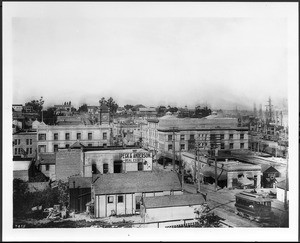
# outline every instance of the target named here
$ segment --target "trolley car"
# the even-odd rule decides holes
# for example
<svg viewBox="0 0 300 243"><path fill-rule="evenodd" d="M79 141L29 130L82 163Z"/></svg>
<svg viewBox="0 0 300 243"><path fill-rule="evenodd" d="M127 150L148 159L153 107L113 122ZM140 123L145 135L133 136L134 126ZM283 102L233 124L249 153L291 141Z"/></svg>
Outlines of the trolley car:
<svg viewBox="0 0 300 243"><path fill-rule="evenodd" d="M267 222L271 221L274 215L274 214L271 209L271 204L272 200L260 194L257 193L245 192L246 191L236 194L236 201L235 205L236 209L236 214L241 215L239 216L245 217L251 220L254 220L258 222Z"/></svg>

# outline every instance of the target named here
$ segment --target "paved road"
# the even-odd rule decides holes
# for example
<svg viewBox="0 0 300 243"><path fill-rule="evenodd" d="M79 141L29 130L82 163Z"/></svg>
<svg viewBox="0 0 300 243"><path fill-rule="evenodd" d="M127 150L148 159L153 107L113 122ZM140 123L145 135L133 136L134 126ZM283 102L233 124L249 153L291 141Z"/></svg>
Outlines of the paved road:
<svg viewBox="0 0 300 243"><path fill-rule="evenodd" d="M214 191L214 186L210 185L205 185L201 184L200 190L202 194L207 194L207 202L212 211L217 215L225 220L224 222L233 227L262 227L262 225L256 222L236 215L235 210L235 194L241 190L222 190ZM186 193L196 193L196 186L191 184L184 184L184 188Z"/></svg>

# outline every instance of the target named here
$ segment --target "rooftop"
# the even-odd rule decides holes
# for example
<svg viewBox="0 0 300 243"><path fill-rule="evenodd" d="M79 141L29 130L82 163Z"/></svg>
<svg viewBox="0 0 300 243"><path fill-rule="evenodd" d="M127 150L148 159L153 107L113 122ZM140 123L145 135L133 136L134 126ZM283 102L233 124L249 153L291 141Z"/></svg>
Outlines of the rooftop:
<svg viewBox="0 0 300 243"><path fill-rule="evenodd" d="M21 161L14 161L13 164L13 170L16 171L28 170L30 167L32 161L30 160L23 160Z"/></svg>
<svg viewBox="0 0 300 243"><path fill-rule="evenodd" d="M169 196L151 197L145 197L144 200L144 204L146 208L152 208L169 207L188 206L201 204L205 202L202 195L196 194L185 194L183 195L173 195Z"/></svg>
<svg viewBox="0 0 300 243"><path fill-rule="evenodd" d="M128 193L145 192L162 191L177 190L181 190L181 184L178 177L177 173L173 172L153 172L135 171L137 172L132 172L112 174L104 174L99 176L95 181L95 194L107 194Z"/></svg>
<svg viewBox="0 0 300 243"><path fill-rule="evenodd" d="M286 180L284 180L276 184L277 188L284 189L285 191L286 187L288 192L289 188L289 183L287 183L287 188L286 185Z"/></svg>
<svg viewBox="0 0 300 243"><path fill-rule="evenodd" d="M93 177L81 177L77 176L75 177L70 177L69 180L69 188L74 188L74 184L76 189L77 188L79 188L77 187L84 188L91 188L92 178Z"/></svg>
<svg viewBox="0 0 300 243"><path fill-rule="evenodd" d="M40 156L40 164L56 164L56 154L54 153L42 153L38 156Z"/></svg>

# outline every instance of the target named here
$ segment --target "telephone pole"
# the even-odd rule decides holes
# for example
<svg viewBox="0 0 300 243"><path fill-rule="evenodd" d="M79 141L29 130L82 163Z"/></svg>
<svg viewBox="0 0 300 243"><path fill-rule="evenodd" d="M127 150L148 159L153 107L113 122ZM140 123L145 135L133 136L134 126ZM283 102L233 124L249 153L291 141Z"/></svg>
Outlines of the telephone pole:
<svg viewBox="0 0 300 243"><path fill-rule="evenodd" d="M176 127L172 127L172 139L173 145L172 143L173 153L173 160L172 158L173 169L175 172L175 131L177 131L177 128Z"/></svg>
<svg viewBox="0 0 300 243"><path fill-rule="evenodd" d="M286 181L285 186L284 201L284 208L287 210L288 209L287 196L288 180L288 165L289 155L287 150L286 160L287 158L286 163Z"/></svg>

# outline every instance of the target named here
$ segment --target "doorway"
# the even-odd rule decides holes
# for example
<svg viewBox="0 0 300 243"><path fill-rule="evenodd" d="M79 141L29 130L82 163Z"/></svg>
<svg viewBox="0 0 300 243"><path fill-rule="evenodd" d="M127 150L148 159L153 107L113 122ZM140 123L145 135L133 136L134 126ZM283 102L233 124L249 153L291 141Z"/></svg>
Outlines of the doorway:
<svg viewBox="0 0 300 243"><path fill-rule="evenodd" d="M122 173L122 160L117 160L119 161L114 161L114 173Z"/></svg>

